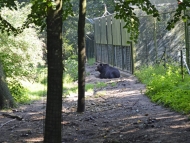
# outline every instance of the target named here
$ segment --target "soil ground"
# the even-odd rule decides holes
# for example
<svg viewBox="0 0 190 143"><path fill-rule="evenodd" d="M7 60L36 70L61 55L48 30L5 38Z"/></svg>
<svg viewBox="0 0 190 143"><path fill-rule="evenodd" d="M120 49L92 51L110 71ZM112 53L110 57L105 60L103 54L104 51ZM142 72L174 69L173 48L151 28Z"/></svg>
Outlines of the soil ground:
<svg viewBox="0 0 190 143"><path fill-rule="evenodd" d="M95 91L86 93L86 109L84 113L76 113L77 105L77 95L73 94L63 99L63 108L62 113L63 117L62 126L63 124L62 139L62 143L76 143L74 142L83 143L190 143L190 121L187 116L177 113L151 102L144 93L145 89L144 85L138 82L137 78L132 75L124 73L119 79L99 79L98 77L99 73L95 69L96 65L91 66L86 66L86 72L90 73L86 78L86 83L106 82L108 86L100 89L93 89ZM45 112L45 98L28 105L24 105L12 110L4 110L0 111L0 143L19 143L26 142L31 143L44 141L43 140L44 116ZM3 113L13 114L24 118L21 121L4 116Z"/></svg>

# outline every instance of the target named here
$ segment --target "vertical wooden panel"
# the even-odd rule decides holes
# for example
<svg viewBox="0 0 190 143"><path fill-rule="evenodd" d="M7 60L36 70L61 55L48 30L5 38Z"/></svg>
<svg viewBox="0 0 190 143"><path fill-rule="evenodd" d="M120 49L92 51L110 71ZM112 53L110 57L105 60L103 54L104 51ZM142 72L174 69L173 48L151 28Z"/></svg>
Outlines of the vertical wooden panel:
<svg viewBox="0 0 190 143"><path fill-rule="evenodd" d="M101 44L107 44L107 38L106 34L107 36L106 31L106 18L104 17L100 19L101 29L100 27L101 31L100 30L101 34Z"/></svg>
<svg viewBox="0 0 190 143"><path fill-rule="evenodd" d="M126 25L125 24L124 20L121 20L121 27L122 41L122 46L130 46L130 44L126 42L130 41L130 37L129 39L130 35L129 33L128 33L126 28L122 28Z"/></svg>
<svg viewBox="0 0 190 143"><path fill-rule="evenodd" d="M108 16L107 17L107 29L108 43L110 45L112 45L112 15Z"/></svg>
<svg viewBox="0 0 190 143"><path fill-rule="evenodd" d="M100 31L100 27L99 18L95 19L95 37L96 43L100 43L100 33L101 35Z"/></svg>
<svg viewBox="0 0 190 143"><path fill-rule="evenodd" d="M112 23L113 37L113 45L121 45L121 40L120 25L120 20L119 19L115 19L114 16L116 15L112 15L112 21L113 25Z"/></svg>
<svg viewBox="0 0 190 143"><path fill-rule="evenodd" d="M97 33L96 35L97 41L100 43L96 44L97 52L96 51L97 57L97 61L100 62L107 63L120 69L128 72L133 73L133 69L132 67L133 65L131 47L133 45L127 43L127 41L130 41L129 36L130 36L126 29L122 28L125 24L125 22L121 20L117 19L114 18L115 15L112 15L100 18L99 17L100 23L96 22L95 32ZM106 24L107 21L107 26ZM96 29L99 28L98 30Z"/></svg>

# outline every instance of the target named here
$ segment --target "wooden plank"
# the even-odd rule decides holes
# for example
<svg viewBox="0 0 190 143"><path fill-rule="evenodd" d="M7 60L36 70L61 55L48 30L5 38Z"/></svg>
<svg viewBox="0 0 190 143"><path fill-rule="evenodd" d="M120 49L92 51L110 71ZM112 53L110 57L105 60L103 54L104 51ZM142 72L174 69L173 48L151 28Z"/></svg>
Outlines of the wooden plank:
<svg viewBox="0 0 190 143"><path fill-rule="evenodd" d="M107 44L107 40L106 27L106 17L104 17L100 19L100 26L101 32L100 30L101 34L101 44Z"/></svg>
<svg viewBox="0 0 190 143"><path fill-rule="evenodd" d="M95 37L96 43L100 43L100 27L99 18L95 20Z"/></svg>
<svg viewBox="0 0 190 143"><path fill-rule="evenodd" d="M113 34L112 32L113 36L113 45L121 45L121 40L120 25L120 20L119 19L115 19L114 16L116 15L112 15L112 26Z"/></svg>
<svg viewBox="0 0 190 143"><path fill-rule="evenodd" d="M131 46L129 45L131 44L126 42L131 41L129 37L130 37L130 34L128 33L126 28L122 28L126 25L125 24L124 20L121 20L121 26L122 40L122 46Z"/></svg>
<svg viewBox="0 0 190 143"><path fill-rule="evenodd" d="M111 45L112 45L112 15L108 15L110 16L107 16L107 35L108 37L107 36L108 44Z"/></svg>

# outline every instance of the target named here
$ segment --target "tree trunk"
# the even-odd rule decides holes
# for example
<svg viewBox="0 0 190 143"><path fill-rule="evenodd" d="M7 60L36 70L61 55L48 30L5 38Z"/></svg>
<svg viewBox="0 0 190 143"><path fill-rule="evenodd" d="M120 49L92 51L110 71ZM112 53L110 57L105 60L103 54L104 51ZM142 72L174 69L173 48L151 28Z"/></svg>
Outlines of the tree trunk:
<svg viewBox="0 0 190 143"><path fill-rule="evenodd" d="M7 107L5 108L13 107L14 105L14 101L9 89L7 85L5 77L2 66L0 64L0 109L4 108Z"/></svg>
<svg viewBox="0 0 190 143"><path fill-rule="evenodd" d="M47 24L47 53L48 73L48 78L47 97L46 110L45 129L44 142L47 143L61 143L61 123L62 103L62 82L63 74L62 53L62 0L55 0L56 8L57 9L53 9L53 7L48 7Z"/></svg>
<svg viewBox="0 0 190 143"><path fill-rule="evenodd" d="M79 7L79 13L78 30L78 105L77 112L84 112L85 108L85 57L86 59L85 52L85 24L86 6L86 0L80 0Z"/></svg>

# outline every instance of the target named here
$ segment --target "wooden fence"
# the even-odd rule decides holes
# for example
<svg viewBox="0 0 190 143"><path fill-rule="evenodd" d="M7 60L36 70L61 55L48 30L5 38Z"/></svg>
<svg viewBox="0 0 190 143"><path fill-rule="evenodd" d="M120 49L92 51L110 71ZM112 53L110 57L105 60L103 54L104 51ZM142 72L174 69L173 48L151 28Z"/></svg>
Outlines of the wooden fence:
<svg viewBox="0 0 190 143"><path fill-rule="evenodd" d="M115 15L110 15L105 17L97 18L95 20L95 25L94 23L95 33L95 50L94 48L95 53L95 57L97 62L110 64L111 66L119 68L121 70L126 71L130 73L134 72L133 54L133 50L132 45L129 39L129 34L126 29L122 29L125 24L124 20L119 20L114 18Z"/></svg>
<svg viewBox="0 0 190 143"><path fill-rule="evenodd" d="M134 44L128 43L129 39L129 33L123 28L124 24L124 21L115 19L113 14L108 16L99 18L95 18L94 30L95 34L94 39L95 39L94 50L94 54L97 61L103 63L107 63L120 69L121 70L126 71L130 73L134 73L134 67L137 68L143 65L150 65L157 64L161 62L168 63L180 63L180 51L183 49L185 57L188 67L190 67L190 27L186 24L190 23L188 20L184 25L184 21L180 21L176 24L175 28L170 31L166 31L167 22L174 14L172 5L171 8L167 6L168 10L170 10L173 12L164 13L160 15L162 21L156 21L156 19L151 16L139 16L140 25L139 30L140 33L138 38L137 43ZM185 12L188 15L190 15L190 9Z"/></svg>

